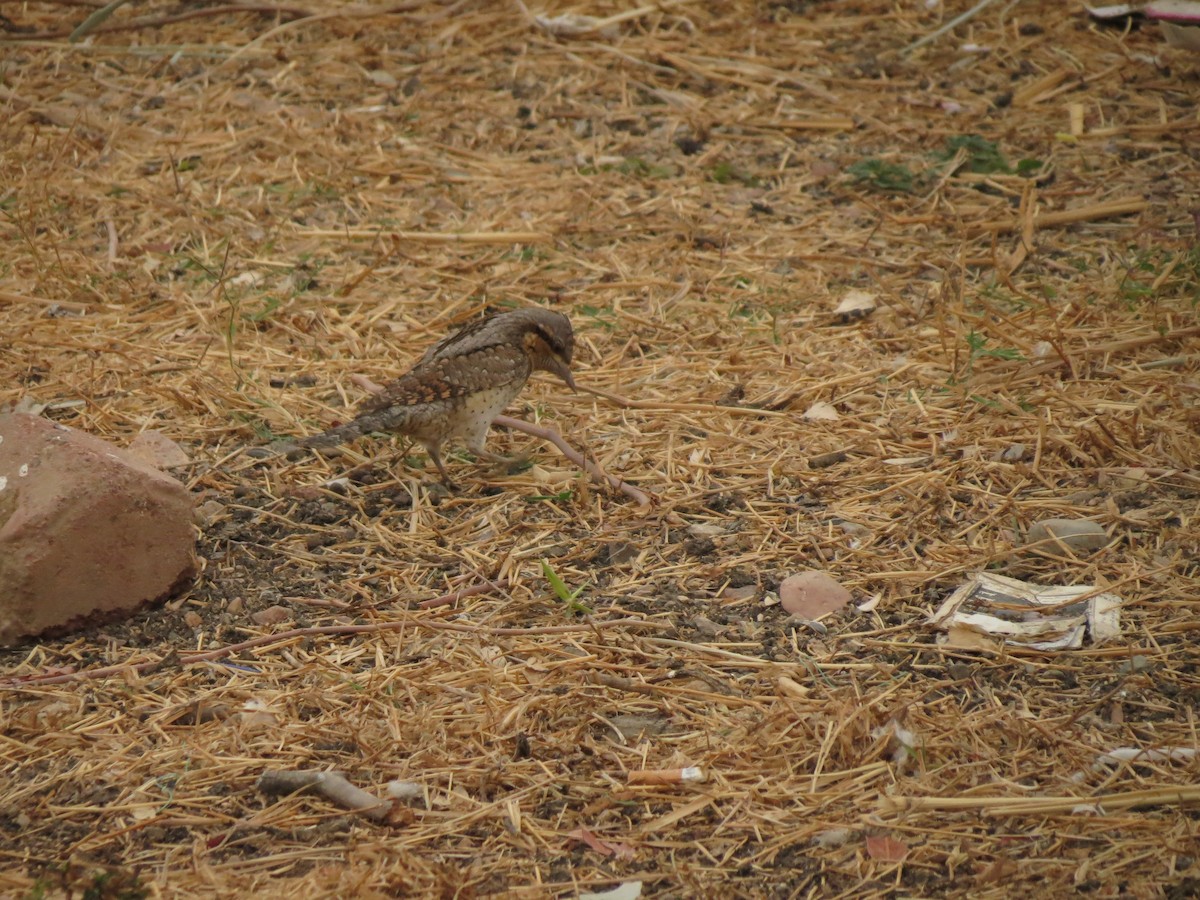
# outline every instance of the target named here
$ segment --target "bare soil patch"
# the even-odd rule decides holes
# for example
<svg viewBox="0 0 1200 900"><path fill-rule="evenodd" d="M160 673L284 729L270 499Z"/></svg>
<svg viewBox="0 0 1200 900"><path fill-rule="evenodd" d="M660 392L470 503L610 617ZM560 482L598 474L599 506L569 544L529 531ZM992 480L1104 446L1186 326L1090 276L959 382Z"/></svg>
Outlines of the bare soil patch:
<svg viewBox="0 0 1200 900"><path fill-rule="evenodd" d="M1156 29L1098 28L1074 4L999 4L909 56L901 50L972 4L862 3L684 2L643 9L603 33L555 37L510 4L413 2L321 9L143 4L122 8L81 43L65 37L96 5L31 3L4 9L0 41L0 408L21 404L120 444L158 428L188 451L204 574L184 597L118 625L1 653L0 885L9 895L561 896L641 880L645 896L1193 896L1200 888L1200 763L1193 754L1103 762L1111 750L1197 748L1200 518L1198 63L1163 44ZM535 377L509 414L551 425L657 499L650 509L589 483L552 448L496 428L490 449L532 453L533 467L507 474L452 457L461 493L446 494L419 448L372 437L334 458L252 460L242 450L339 421L361 394L351 375L382 381L406 368L434 339L484 311L531 303L567 311L578 333L577 380L630 400L624 406ZM952 590L981 568L1038 582L1104 584L1123 598L1121 639L1072 652L944 648L926 618ZM337 770L376 795L392 780L421 786L389 825L370 822L315 796L265 797L254 785L266 769ZM789 620L772 596L785 576L825 570L854 592L854 604L814 625ZM1111 539L1094 555L1021 550L1027 527L1049 517L1093 519ZM630 784L630 772L696 766L701 783ZM877 310L858 319L833 312L851 290L874 294ZM504 585L443 607L417 603L489 580ZM611 16L636 7L600 2L531 9ZM574 591L587 610L568 608L543 576L542 560ZM305 627L309 630L219 656L220 648Z"/></svg>

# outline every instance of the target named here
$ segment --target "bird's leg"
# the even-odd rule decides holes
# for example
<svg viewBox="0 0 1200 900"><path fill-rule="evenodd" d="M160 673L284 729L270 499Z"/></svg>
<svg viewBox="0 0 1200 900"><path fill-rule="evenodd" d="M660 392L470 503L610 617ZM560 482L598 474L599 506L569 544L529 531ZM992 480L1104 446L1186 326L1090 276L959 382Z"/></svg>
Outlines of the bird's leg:
<svg viewBox="0 0 1200 900"><path fill-rule="evenodd" d="M457 485L452 481L444 464L438 444L434 443L425 443L424 446L437 467L440 474L443 485L450 491L458 491Z"/></svg>
<svg viewBox="0 0 1200 900"><path fill-rule="evenodd" d="M514 456L510 456L494 453L485 449L481 439L477 442L467 444L467 448L473 455L479 459L492 463L498 467L504 467L505 471L510 472L515 468L526 464L529 460L529 452Z"/></svg>
<svg viewBox="0 0 1200 900"><path fill-rule="evenodd" d="M493 453L482 448L468 448L473 455L486 461L498 464L510 464L527 460L527 455L511 456Z"/></svg>
<svg viewBox="0 0 1200 900"><path fill-rule="evenodd" d="M513 467L525 464L528 460L528 454L512 457L491 452L485 448L490 422L484 421L476 423L463 434L461 440L466 449L478 459L491 463L498 467L503 466L507 471L511 471Z"/></svg>

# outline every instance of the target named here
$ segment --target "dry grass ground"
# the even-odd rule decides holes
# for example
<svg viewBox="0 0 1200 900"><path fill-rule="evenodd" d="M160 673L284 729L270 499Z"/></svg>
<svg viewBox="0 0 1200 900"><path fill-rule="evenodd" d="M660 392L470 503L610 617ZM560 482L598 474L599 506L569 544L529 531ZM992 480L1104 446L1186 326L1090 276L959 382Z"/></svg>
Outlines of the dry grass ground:
<svg viewBox="0 0 1200 900"><path fill-rule="evenodd" d="M1200 363L1196 58L1166 50L1155 28L1099 30L1075 4L1000 3L910 56L899 52L970 4L682 2L642 10L603 34L555 38L504 2L365 4L299 19L296 7L132 4L79 44L64 37L97 2L5 4L0 66L0 405L46 404L45 415L123 444L144 429L161 429L189 452L205 572L187 596L127 622L3 654L0 888L7 896L491 896L558 896L641 880L645 896L1193 896L1200 888L1200 762L1194 756L1100 764L1114 748L1197 748ZM362 395L351 375L386 380L448 329L490 307L531 304L568 311L579 334L578 380L632 400L625 408L539 376L509 412L556 428L658 500L651 509L587 483L552 447L497 429L492 450L533 450L534 467L507 475L454 458L461 494L439 492L428 461L394 441L365 439L342 458L252 461L240 448L322 428ZM1121 639L1076 651L963 652L940 647L926 617L952 589L981 568L1045 583L1105 583L1124 599ZM421 786L390 824L375 823L314 796L265 797L254 784L267 769L336 770L376 794L392 779ZM854 603L816 628L790 620L771 599L782 577L814 567L853 589ZM1109 545L1091 556L1021 551L1026 527L1049 516L1090 518L1108 530ZM701 766L704 783L638 785L631 771ZM876 295L875 314L843 322L832 311L851 289ZM506 585L438 608L416 602L491 578ZM542 575L542 558L573 589L592 614L569 610ZM303 627L322 629L203 659L197 653ZM602 17L637 8L614 0L574 7ZM117 665L115 675L47 679ZM284 621L263 625L251 617L273 606ZM838 418L803 418L819 402Z"/></svg>

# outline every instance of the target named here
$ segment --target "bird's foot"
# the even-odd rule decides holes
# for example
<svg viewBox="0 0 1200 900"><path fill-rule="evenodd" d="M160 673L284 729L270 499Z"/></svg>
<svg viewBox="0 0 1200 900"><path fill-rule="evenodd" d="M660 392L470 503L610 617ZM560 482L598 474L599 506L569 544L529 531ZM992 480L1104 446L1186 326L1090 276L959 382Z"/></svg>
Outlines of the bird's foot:
<svg viewBox="0 0 1200 900"><path fill-rule="evenodd" d="M529 467L530 463L530 453L524 453L513 456L509 456L491 453L486 451L478 452L474 454L479 458L492 464L493 471L507 475L515 474Z"/></svg>
<svg viewBox="0 0 1200 900"><path fill-rule="evenodd" d="M441 479L435 481L428 481L424 482L424 486L428 495L436 501L444 498L453 496L461 493L462 489L457 483L449 480Z"/></svg>

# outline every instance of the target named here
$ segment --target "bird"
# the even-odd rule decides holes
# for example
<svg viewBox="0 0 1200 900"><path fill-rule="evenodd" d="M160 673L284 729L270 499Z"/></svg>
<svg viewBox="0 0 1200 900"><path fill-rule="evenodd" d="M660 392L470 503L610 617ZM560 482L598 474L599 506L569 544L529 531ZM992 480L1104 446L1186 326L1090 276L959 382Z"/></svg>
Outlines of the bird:
<svg viewBox="0 0 1200 900"><path fill-rule="evenodd" d="M312 449L327 448L350 442L369 432L393 432L408 436L426 448L447 488L454 488L440 451L448 441L459 441L477 457L493 462L511 462L510 458L488 452L484 446L491 423L519 393L533 371L547 371L559 377L571 390L577 390L570 367L574 349L574 334L569 317L559 312L535 307L506 311L473 321L428 349L411 369L360 404L352 421L295 442L294 446Z"/></svg>

